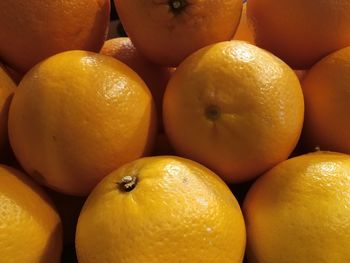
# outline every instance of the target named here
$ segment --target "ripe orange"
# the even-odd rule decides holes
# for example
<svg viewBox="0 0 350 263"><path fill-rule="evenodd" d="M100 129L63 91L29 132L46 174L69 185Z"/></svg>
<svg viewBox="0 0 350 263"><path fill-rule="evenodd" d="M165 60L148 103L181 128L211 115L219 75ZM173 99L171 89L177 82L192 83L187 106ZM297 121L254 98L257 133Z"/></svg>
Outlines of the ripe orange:
<svg viewBox="0 0 350 263"><path fill-rule="evenodd" d="M0 64L0 156L3 157L2 152L6 147L8 143L8 128L7 124L8 120L8 114L10 103L11 100L16 87L16 85L6 72L4 67Z"/></svg>
<svg viewBox="0 0 350 263"><path fill-rule="evenodd" d="M247 4L245 1L243 4L242 13L240 19L239 25L238 25L236 33L234 35L233 39L236 40L241 40L246 41L252 44L254 44L255 43L253 31L250 25L249 24L247 17Z"/></svg>
<svg viewBox="0 0 350 263"><path fill-rule="evenodd" d="M237 201L229 189L219 177L209 170L195 162L177 157L163 156L143 158L127 164L109 175L95 188L84 205L78 221L76 240L77 255L80 263L136 263L145 262L149 263L182 262L200 263L207 262L234 263L242 263L245 245L245 229L243 217Z"/></svg>
<svg viewBox="0 0 350 263"><path fill-rule="evenodd" d="M221 41L232 39L238 25L242 8L242 0L236 0L205 1L199 0L172 0L168 1L160 0L145 0L141 1L137 0L120 1L114 0L117 11L127 34L140 52L151 61L161 65L170 66L177 66L182 60L195 51L204 46Z"/></svg>
<svg viewBox="0 0 350 263"><path fill-rule="evenodd" d="M329 55L312 67L303 79L302 86L305 98L305 119L303 139L305 146L312 148L319 147L324 150L332 150L346 153L350 153L350 47L346 47Z"/></svg>
<svg viewBox="0 0 350 263"><path fill-rule="evenodd" d="M110 57L86 51L67 51L49 58L40 63L27 73L16 91L10 108L9 119L9 138L15 154L25 170L38 181L58 191L74 195L86 195L106 175L123 164L151 152L155 131L155 112L152 97L147 87L138 75L124 64Z"/></svg>
<svg viewBox="0 0 350 263"><path fill-rule="evenodd" d="M248 19L252 24L254 29L255 39L257 45L272 52L294 68L299 69L306 69L310 67L324 56L343 47L350 45L350 0L326 0L322 1L316 0L249 0L247 3L247 11Z"/></svg>
<svg viewBox="0 0 350 263"><path fill-rule="evenodd" d="M328 152L317 152L292 158L279 164L258 179L250 189L244 202L243 208L247 229L247 254L250 263L309 263L313 262L340 263L350 262L350 178L349 174L350 168L350 155Z"/></svg>
<svg viewBox="0 0 350 263"><path fill-rule="evenodd" d="M75 49L80 49L92 51L98 51L102 46L105 39L109 22L110 0L68 0L52 1L30 0L1 0L0 5L0 56L7 65L20 72L26 72L34 65L40 61L50 56L63 51Z"/></svg>
<svg viewBox="0 0 350 263"><path fill-rule="evenodd" d="M246 42L233 40L215 44L201 49L190 56L177 68L167 87L164 97L164 126L171 143L178 154L202 163L220 175L226 182L239 182L251 179L287 158L297 143L302 128L304 108L302 92L298 79L292 69L272 54Z"/></svg>
<svg viewBox="0 0 350 263"><path fill-rule="evenodd" d="M151 92L155 102L159 123L159 130L163 130L162 125L162 102L165 89L173 71L171 68L163 67L155 64L149 61L139 53L132 43L129 38L125 37L119 37L121 38L116 38L106 41L100 52L102 54L110 56L115 58L119 60L127 65L132 69L144 80Z"/></svg>
<svg viewBox="0 0 350 263"><path fill-rule="evenodd" d="M31 262L45 262L60 263L60 255L62 248L62 231L61 222L59 217L51 202L40 188L19 171L0 164L0 256L1 254L0 262L8 263Z"/></svg>

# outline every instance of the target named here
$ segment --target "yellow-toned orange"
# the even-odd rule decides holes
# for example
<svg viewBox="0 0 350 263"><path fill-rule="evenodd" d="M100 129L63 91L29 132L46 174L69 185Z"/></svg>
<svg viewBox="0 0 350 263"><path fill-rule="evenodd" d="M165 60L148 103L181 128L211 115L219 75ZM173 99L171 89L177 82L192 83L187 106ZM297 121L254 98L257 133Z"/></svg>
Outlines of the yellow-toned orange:
<svg viewBox="0 0 350 263"><path fill-rule="evenodd" d="M88 198L79 217L76 235L76 246L79 263L138 263L142 262L153 263L176 262L184 261L194 263L212 262L229 263L242 263L245 245L245 225L238 202L223 181L215 174L201 165L190 160L169 156L158 156L139 159L123 166L109 175L96 187Z"/></svg>
<svg viewBox="0 0 350 263"><path fill-rule="evenodd" d="M292 158L279 164L260 177L250 188L243 205L243 210L247 228L247 254L249 263L308 263L312 262L341 263L350 261L350 199L350 178L349 174L350 168L350 155L331 152L317 152Z"/></svg>
<svg viewBox="0 0 350 263"><path fill-rule="evenodd" d="M62 246L62 227L60 218L52 203L42 189L21 172L8 166L0 165L0 256L0 262L6 263L45 262L59 263L60 261Z"/></svg>

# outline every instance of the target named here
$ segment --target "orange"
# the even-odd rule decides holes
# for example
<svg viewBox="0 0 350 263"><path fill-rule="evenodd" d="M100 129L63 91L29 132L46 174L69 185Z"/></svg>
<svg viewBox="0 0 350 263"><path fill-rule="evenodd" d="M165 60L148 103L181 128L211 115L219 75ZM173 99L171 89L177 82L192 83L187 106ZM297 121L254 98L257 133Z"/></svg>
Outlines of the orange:
<svg viewBox="0 0 350 263"><path fill-rule="evenodd" d="M1 0L0 5L0 56L6 64L17 71L26 72L38 62L50 56L63 51L75 49L80 49L98 52L102 46L106 36L109 22L110 0L70 0L52 1L30 0L25 1L19 0Z"/></svg>
<svg viewBox="0 0 350 263"><path fill-rule="evenodd" d="M339 49L350 45L350 0L326 0L322 1L316 0L249 0L247 3L247 13L248 19L252 24L254 31L255 40L257 45L272 52L294 68L299 69L307 69L323 57L328 54Z"/></svg>
<svg viewBox="0 0 350 263"><path fill-rule="evenodd" d="M51 202L40 188L19 171L0 164L0 256L1 254L0 262L5 263L49 262L56 263L60 263L60 255L62 248L62 231L61 222L59 217Z"/></svg>
<svg viewBox="0 0 350 263"><path fill-rule="evenodd" d="M170 81L165 92L163 108L165 129L171 143L178 154L202 163L217 173L227 182L239 182L249 180L287 158L297 143L302 128L304 108L303 97L299 81L292 69L274 55L246 42L232 40L211 45L197 51L180 64Z"/></svg>
<svg viewBox="0 0 350 263"><path fill-rule="evenodd" d="M9 120L9 138L14 152L24 169L39 182L60 192L75 195L86 195L106 175L121 165L151 152L155 131L155 112L152 97L147 87L138 75L124 64L110 57L86 51L67 51L51 57L40 63L27 73L16 91L10 107Z"/></svg>
<svg viewBox="0 0 350 263"><path fill-rule="evenodd" d="M76 246L79 263L136 263L145 262L149 263L182 262L200 263L207 262L234 263L242 263L245 245L245 227L240 208L235 198L223 181L211 171L195 162L177 157L165 156L143 158L127 164L109 175L96 187L88 198L79 217L76 235Z"/></svg>
<svg viewBox="0 0 350 263"><path fill-rule="evenodd" d="M8 120L8 113L11 100L16 87L16 85L5 70L5 68L0 64L0 156L3 157L2 154L6 147L8 143L8 131L7 133L8 128L7 124Z"/></svg>
<svg viewBox="0 0 350 263"><path fill-rule="evenodd" d="M126 37L119 37L121 38L116 38L106 41L100 52L102 54L110 56L115 58L119 60L127 65L137 73L144 80L151 92L155 102L159 123L159 130L163 130L162 125L162 102L165 89L173 71L172 69L165 67L160 66L153 63L144 58L134 46L130 39Z"/></svg>
<svg viewBox="0 0 350 263"><path fill-rule="evenodd" d="M350 168L350 155L328 152L317 152L289 159L279 164L258 179L250 189L244 202L243 208L247 229L247 254L249 263L309 263L313 262L336 263L350 262L350 178L349 174Z"/></svg>
<svg viewBox="0 0 350 263"><path fill-rule="evenodd" d="M234 35L233 39L235 40L239 40L246 41L252 44L254 44L255 43L253 31L251 28L251 27L248 22L247 15L247 4L245 1L243 4L242 13L240 19L239 25L238 25L236 33Z"/></svg>
<svg viewBox="0 0 350 263"><path fill-rule="evenodd" d="M216 42L232 39L238 25L242 8L242 0L222 0L218 1L198 0L137 0L119 1L115 0L116 9L127 34L138 50L147 58L157 64L168 66L176 66L189 55L200 48Z"/></svg>
<svg viewBox="0 0 350 263"><path fill-rule="evenodd" d="M303 142L308 147L314 148L319 147L324 150L329 150L350 153L350 47L346 47L329 55L312 67L303 79L302 86L305 98L305 118Z"/></svg>

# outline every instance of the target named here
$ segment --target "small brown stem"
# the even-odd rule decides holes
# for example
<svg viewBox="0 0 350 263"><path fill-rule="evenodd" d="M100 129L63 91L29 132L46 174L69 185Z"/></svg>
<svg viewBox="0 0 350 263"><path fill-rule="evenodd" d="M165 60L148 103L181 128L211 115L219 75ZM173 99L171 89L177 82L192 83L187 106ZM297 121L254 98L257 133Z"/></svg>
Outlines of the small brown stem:
<svg viewBox="0 0 350 263"><path fill-rule="evenodd" d="M118 184L122 191L128 192L134 189L137 183L137 178L138 177L134 176L126 175L128 176L124 176Z"/></svg>

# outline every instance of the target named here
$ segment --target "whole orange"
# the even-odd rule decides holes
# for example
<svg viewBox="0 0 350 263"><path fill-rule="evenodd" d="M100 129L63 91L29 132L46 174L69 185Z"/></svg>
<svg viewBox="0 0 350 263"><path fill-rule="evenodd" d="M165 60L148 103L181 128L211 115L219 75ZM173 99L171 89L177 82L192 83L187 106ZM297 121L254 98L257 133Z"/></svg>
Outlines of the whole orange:
<svg viewBox="0 0 350 263"><path fill-rule="evenodd" d="M201 49L184 60L176 70L167 87L164 97L163 109L165 130L173 147L178 154L202 163L217 173L227 182L237 182L250 180L288 157L298 141L303 122L304 106L302 91L297 77L291 68L278 58L266 51L246 42L232 40L211 45Z"/></svg>
<svg viewBox="0 0 350 263"><path fill-rule="evenodd" d="M33 66L40 61L50 56L63 51L76 49L80 49L98 52L102 46L106 36L109 22L110 0L68 0L52 1L30 0L1 0L0 5L0 58L8 65L14 69L21 72L26 72Z"/></svg>
<svg viewBox="0 0 350 263"><path fill-rule="evenodd" d="M40 182L58 191L74 195L86 195L106 175L123 164L147 154L151 151L155 133L155 111L151 93L140 77L126 65L110 57L86 51L67 51L48 58L36 66L26 74L15 93L10 107L9 120L9 134L10 142L16 156L27 173Z"/></svg>
<svg viewBox="0 0 350 263"><path fill-rule="evenodd" d="M151 62L141 55L139 51L135 47L128 37L120 37L107 40L104 44L100 52L102 54L110 56L119 60L127 65L132 69L143 79L150 90L154 99L156 107L159 122L158 123L159 130L163 130L162 123L162 105L163 97L165 90L167 84L171 76L173 69L165 67L160 66Z"/></svg>
<svg viewBox="0 0 350 263"><path fill-rule="evenodd" d="M168 66L177 66L182 60L195 51L204 46L217 42L232 39L238 25L242 8L242 0L172 0L168 1L162 0L134 0L122 1L114 0L117 11L127 34L140 52L151 61L158 64Z"/></svg>
<svg viewBox="0 0 350 263"><path fill-rule="evenodd" d="M249 263L309 263L313 262L336 263L350 262L350 172L350 155L331 152L316 152L292 158L282 162L257 179L249 190L243 205L243 209L247 230L247 254Z"/></svg>
<svg viewBox="0 0 350 263"><path fill-rule="evenodd" d="M147 263L182 262L201 263L205 262L218 263L242 263L245 245L245 227L243 217L238 202L223 181L215 174L201 165L190 160L169 156L142 158L123 166L103 179L93 191L85 203L78 220L76 235L76 246L79 263Z"/></svg>
<svg viewBox="0 0 350 263"><path fill-rule="evenodd" d="M347 47L332 53L324 58L312 67L303 78L302 84L305 100L305 119L302 143L310 149L319 147L323 150L332 150L346 153L350 153L350 47Z"/></svg>
<svg viewBox="0 0 350 263"><path fill-rule="evenodd" d="M350 0L325 0L321 1L317 0L249 0L247 3L247 12L248 18L253 25L256 44L272 52L294 68L299 69L306 69L310 67L324 56L343 47L350 45Z"/></svg>
<svg viewBox="0 0 350 263"><path fill-rule="evenodd" d="M62 230L61 221L57 212L49 199L42 189L32 181L28 177L17 170L0 164L0 256L0 262L5 263L17 263L42 262L59 263L62 249Z"/></svg>

